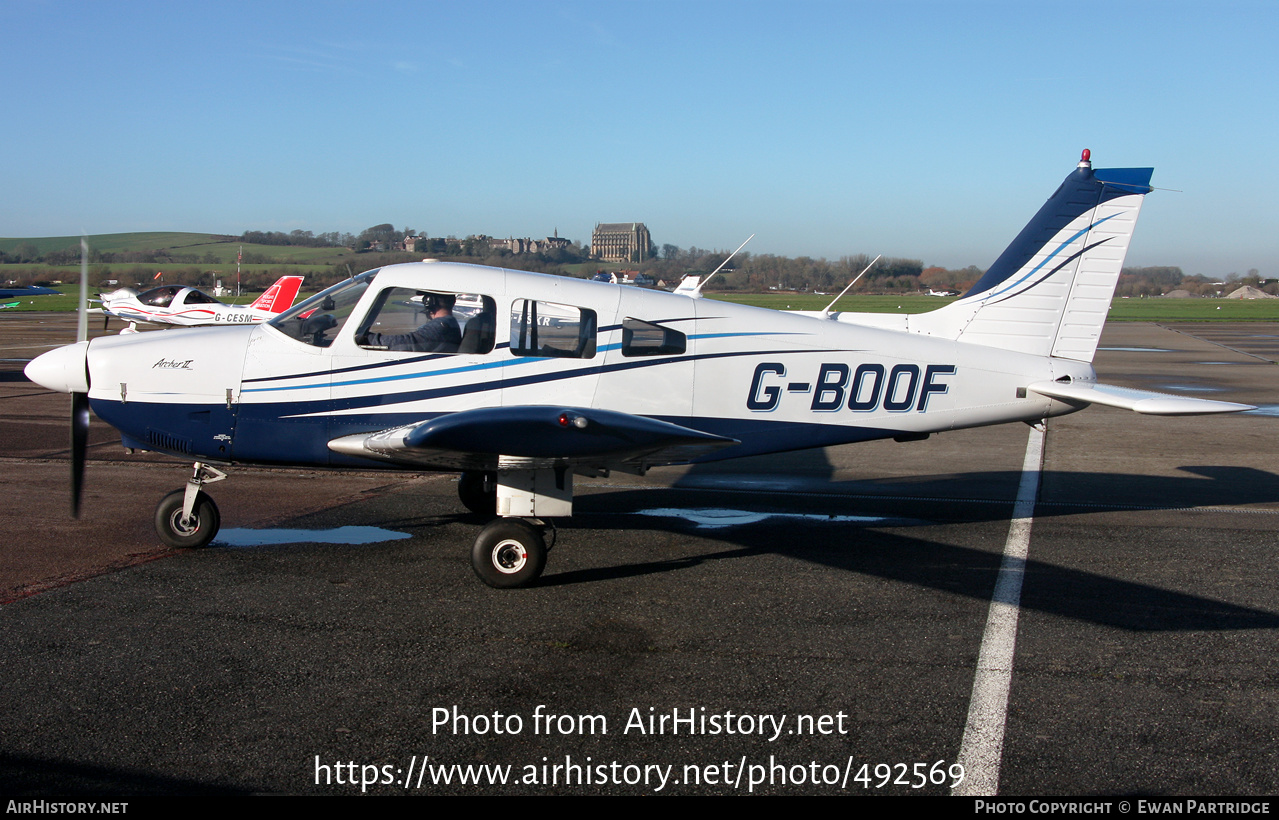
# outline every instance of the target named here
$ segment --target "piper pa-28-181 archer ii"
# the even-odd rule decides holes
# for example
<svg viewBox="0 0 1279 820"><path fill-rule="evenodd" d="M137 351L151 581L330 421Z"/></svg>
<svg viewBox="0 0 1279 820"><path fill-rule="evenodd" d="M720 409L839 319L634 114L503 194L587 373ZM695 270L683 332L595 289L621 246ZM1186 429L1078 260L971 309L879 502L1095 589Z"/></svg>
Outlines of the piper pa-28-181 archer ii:
<svg viewBox="0 0 1279 820"><path fill-rule="evenodd" d="M188 326L257 324L270 319L292 306L297 296L304 276L288 275L280 278L253 302L248 305L228 305L194 288L177 285L160 286L140 293L130 288L122 288L111 293L99 295L103 313L108 317L113 316L135 323L142 322Z"/></svg>
<svg viewBox="0 0 1279 820"><path fill-rule="evenodd" d="M1249 406L1100 385L1091 364L1152 169L1093 170L1086 151L1080 164L966 296L933 312L903 316L779 312L700 298L700 285L680 295L503 269L431 261L390 266L356 275L260 326L98 338L44 353L25 369L31 380L73 396L73 497L77 500L89 408L121 432L126 448L157 451L196 462L191 479L160 502L155 517L160 539L175 547L203 547L217 532L220 514L202 486L226 476L212 465L241 464L458 471L461 501L474 512L497 516L479 534L471 551L474 570L491 587L519 587L536 581L545 566L547 519L571 515L574 473L597 476L616 469L641 474L653 467L892 438L909 442L937 432L1009 422L1037 422L1097 404L1170 415L1241 411ZM451 311L461 302L472 306L461 322Z"/></svg>

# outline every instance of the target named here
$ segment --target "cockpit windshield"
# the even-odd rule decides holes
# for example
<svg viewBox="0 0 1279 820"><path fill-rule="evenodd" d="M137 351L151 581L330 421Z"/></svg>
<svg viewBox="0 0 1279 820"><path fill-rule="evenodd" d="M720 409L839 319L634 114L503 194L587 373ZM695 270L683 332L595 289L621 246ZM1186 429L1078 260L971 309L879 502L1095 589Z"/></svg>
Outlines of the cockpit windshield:
<svg viewBox="0 0 1279 820"><path fill-rule="evenodd" d="M330 345L377 274L377 268L342 282L323 291L293 307L267 323L293 338L311 345L326 347Z"/></svg>

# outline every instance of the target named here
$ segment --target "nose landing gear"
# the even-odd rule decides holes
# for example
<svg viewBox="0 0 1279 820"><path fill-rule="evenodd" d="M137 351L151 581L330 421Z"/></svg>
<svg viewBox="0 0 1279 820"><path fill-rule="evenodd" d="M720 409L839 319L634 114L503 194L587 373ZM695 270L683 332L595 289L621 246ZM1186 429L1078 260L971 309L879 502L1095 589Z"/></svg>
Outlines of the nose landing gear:
<svg viewBox="0 0 1279 820"><path fill-rule="evenodd" d="M196 462L191 477L184 488L175 490L163 497L157 506L155 516L155 526L160 540L168 546L176 548L200 548L208 545L216 535L220 527L220 514L212 498L202 491L202 485L226 479L225 473L206 464Z"/></svg>

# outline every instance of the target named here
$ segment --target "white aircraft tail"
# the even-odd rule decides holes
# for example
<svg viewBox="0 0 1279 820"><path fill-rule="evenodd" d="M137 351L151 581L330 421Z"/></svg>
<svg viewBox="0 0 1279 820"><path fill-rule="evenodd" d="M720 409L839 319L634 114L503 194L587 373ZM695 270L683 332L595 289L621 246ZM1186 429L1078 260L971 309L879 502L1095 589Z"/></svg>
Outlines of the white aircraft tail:
<svg viewBox="0 0 1279 820"><path fill-rule="evenodd" d="M907 330L1020 352L1092 362L1145 193L1152 190L1149 184L1153 169L1141 168L1093 170L1086 150L1078 166L970 291L957 301L938 310L909 316ZM846 313L843 321L857 321Z"/></svg>
<svg viewBox="0 0 1279 820"><path fill-rule="evenodd" d="M295 300L304 277L300 276L284 276L279 279L250 305L249 307L275 313L279 313L290 308Z"/></svg>

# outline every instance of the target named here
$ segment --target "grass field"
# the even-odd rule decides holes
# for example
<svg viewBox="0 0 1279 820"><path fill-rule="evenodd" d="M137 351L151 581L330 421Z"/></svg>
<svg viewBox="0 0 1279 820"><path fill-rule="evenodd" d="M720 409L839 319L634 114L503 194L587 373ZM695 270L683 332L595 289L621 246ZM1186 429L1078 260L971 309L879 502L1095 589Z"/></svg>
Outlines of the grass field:
<svg viewBox="0 0 1279 820"><path fill-rule="evenodd" d="M899 295L850 295L842 297L834 308L839 311L878 313L919 313L934 310L954 300L953 298L931 297L919 294ZM820 295L800 293L741 294L735 293L708 293L706 297L725 301L779 310L822 310L835 298L836 294Z"/></svg>
<svg viewBox="0 0 1279 820"><path fill-rule="evenodd" d="M1279 321L1279 299L1257 299L1253 300L1214 298L1165 299L1160 298L1118 298L1113 300L1109 318L1113 321Z"/></svg>
<svg viewBox="0 0 1279 820"><path fill-rule="evenodd" d="M1109 321L1279 321L1279 299L1261 299L1255 300L1191 298L1185 299L1141 298L1117 298L1112 301ZM916 294L894 296L874 295L852 295L843 297L835 307L842 311L876 313L921 313L937 309L956 300ZM787 294L764 294L708 294L709 298L782 310L821 310L835 297L793 293Z"/></svg>
<svg viewBox="0 0 1279 820"><path fill-rule="evenodd" d="M21 299L0 299L0 305L6 305L15 302L20 302L17 307L6 309L0 315L17 311L28 312L72 312L77 309L78 291L75 287L67 287L63 295L52 296L29 297ZM238 300L225 297L221 300L227 303L248 304L259 296L260 292L246 292ZM94 298L95 291L90 291L90 299ZM300 294L299 301L303 298L310 294ZM90 304L90 307L100 307L100 305Z"/></svg>

